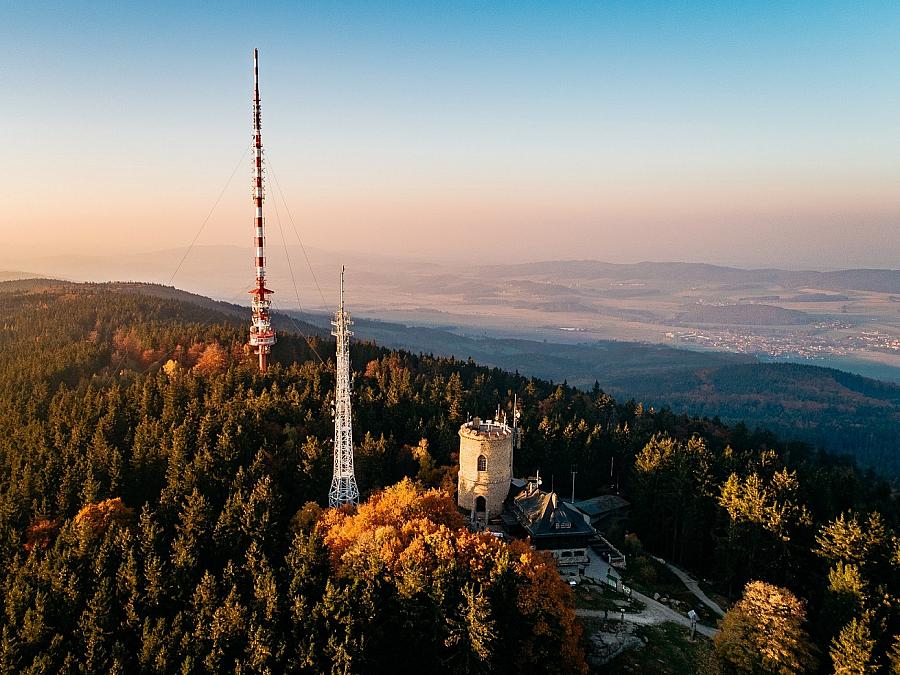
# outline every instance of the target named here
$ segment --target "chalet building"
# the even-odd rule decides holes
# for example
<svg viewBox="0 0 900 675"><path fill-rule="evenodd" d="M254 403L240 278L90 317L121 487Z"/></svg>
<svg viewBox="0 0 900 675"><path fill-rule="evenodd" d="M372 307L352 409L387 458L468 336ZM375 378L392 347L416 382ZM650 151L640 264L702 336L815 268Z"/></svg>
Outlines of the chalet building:
<svg viewBox="0 0 900 675"><path fill-rule="evenodd" d="M586 566L589 562L587 551L595 532L587 517L577 509L561 500L555 492L544 492L539 489L538 479L531 479L521 488L512 485L503 520L512 535L530 539L535 549L550 551L560 566Z"/></svg>

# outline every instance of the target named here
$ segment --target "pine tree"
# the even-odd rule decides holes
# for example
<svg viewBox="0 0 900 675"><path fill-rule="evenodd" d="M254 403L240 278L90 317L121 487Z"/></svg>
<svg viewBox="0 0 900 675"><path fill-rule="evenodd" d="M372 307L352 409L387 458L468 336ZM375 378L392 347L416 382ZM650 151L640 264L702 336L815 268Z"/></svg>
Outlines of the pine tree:
<svg viewBox="0 0 900 675"><path fill-rule="evenodd" d="M893 636L891 646L887 656L888 662L888 670L891 675L900 675L900 635Z"/></svg>
<svg viewBox="0 0 900 675"><path fill-rule="evenodd" d="M831 642L829 654L831 658L835 675L865 675L873 670L873 654L876 642L871 634L870 627L872 616L869 612L858 618L854 617Z"/></svg>
<svg viewBox="0 0 900 675"><path fill-rule="evenodd" d="M463 598L458 611L458 617L449 619L449 632L444 644L450 651L448 662L456 673L481 673L490 671L496 633L489 600L481 590L476 591L472 584L466 584L462 590Z"/></svg>
<svg viewBox="0 0 900 675"><path fill-rule="evenodd" d="M86 671L92 673L108 672L111 668L112 646L114 632L116 627L113 611L114 606L111 584L109 578L101 578L79 621L79 631L83 647L83 664Z"/></svg>
<svg viewBox="0 0 900 675"><path fill-rule="evenodd" d="M209 527L209 510L208 502L198 489L194 488L192 492L183 501L175 529L177 534L171 546L172 554L172 562L175 573L188 584L192 585L199 570L200 562L204 554L207 534Z"/></svg>

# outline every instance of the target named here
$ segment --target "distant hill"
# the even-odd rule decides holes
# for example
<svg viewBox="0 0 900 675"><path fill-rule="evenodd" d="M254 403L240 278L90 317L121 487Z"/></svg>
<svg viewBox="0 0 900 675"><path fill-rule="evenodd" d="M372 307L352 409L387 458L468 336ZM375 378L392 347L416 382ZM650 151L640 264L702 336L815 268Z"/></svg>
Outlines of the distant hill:
<svg viewBox="0 0 900 675"><path fill-rule="evenodd" d="M844 294L830 293L801 293L793 296L784 298L785 302L843 302L851 300L850 296Z"/></svg>
<svg viewBox="0 0 900 675"><path fill-rule="evenodd" d="M449 288L458 292L487 292L506 288L545 296L569 293L581 283L603 280L625 283L636 282L686 287L770 285L799 290L806 288L834 291L866 291L900 293L900 269L852 269L832 271L801 270L797 271L771 268L746 269L702 263L670 262L611 263L593 260L562 260L521 263L466 266L367 254L309 249L308 253L319 280L333 279L343 262L357 279L378 287L390 286L414 293L431 293ZM95 256L75 255L31 258L16 262L6 258L0 259L0 265L23 265L44 275L91 281L113 279L167 283L176 269L175 283L202 292L221 295L235 293L248 274L248 248L229 245L210 245L115 256ZM270 273L289 286L284 248L273 245L270 249ZM286 248L301 273L301 286L310 285L304 262L304 252L294 245ZM625 288L606 290L605 295L631 297L656 293L653 288ZM558 283L556 288L546 286L547 281Z"/></svg>
<svg viewBox="0 0 900 675"><path fill-rule="evenodd" d="M9 270L0 270L0 282L15 280L38 278L40 275L25 272Z"/></svg>
<svg viewBox="0 0 900 675"><path fill-rule="evenodd" d="M0 281L0 293L23 292L30 292L60 287L70 284L70 282L63 281L56 279L52 279L36 277L29 277L27 278L16 278Z"/></svg>
<svg viewBox="0 0 900 675"><path fill-rule="evenodd" d="M727 422L743 422L750 428L760 427L768 429L784 438L800 440L817 445L835 453L853 455L862 464L891 475L900 475L900 385L875 380L828 368L795 364L756 363L752 364L730 364L657 373L643 380L633 379L621 381L611 389L615 394L628 390L629 395L658 406L664 405L676 412L719 418Z"/></svg>
<svg viewBox="0 0 900 675"><path fill-rule="evenodd" d="M0 281L0 293L28 293L68 287L83 292L89 289L94 289L130 295L135 293L167 300L189 303L208 311L221 314L223 318L241 322L246 321L249 325L249 304L244 306L217 300L169 286L151 283L135 282L80 283L48 278L29 278L4 281ZM301 332L305 335L328 336L330 332L308 322L288 314L279 312L272 312L273 325L279 330L289 330Z"/></svg>
<svg viewBox="0 0 900 675"><path fill-rule="evenodd" d="M823 272L812 270L793 271L769 268L745 269L701 263L667 262L644 262L632 264L619 264L588 260L568 260L487 266L478 269L485 274L514 274L522 276L549 276L562 279L609 279L630 280L639 279L696 284L725 284L729 285L773 283L796 288L808 287L835 290L852 290L886 292L900 292L900 270L878 269L853 269Z"/></svg>

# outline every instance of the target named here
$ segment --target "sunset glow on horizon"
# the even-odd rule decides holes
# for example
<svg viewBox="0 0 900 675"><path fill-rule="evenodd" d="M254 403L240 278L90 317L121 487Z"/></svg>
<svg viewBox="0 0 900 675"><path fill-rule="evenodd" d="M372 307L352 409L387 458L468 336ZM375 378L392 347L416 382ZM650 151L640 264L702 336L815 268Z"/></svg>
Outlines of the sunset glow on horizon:
<svg viewBox="0 0 900 675"><path fill-rule="evenodd" d="M503 250L509 261L590 257L607 261L686 260L746 265L899 267L900 253L900 6L892 2L760 4L722 7L699 3L515 3L459 5L361 2L336 5L220 5L217 10L36 3L5 7L0 32L7 59L0 78L6 97L0 133L6 164L1 232L5 250L40 255L131 253L188 246L250 141L251 51L260 49L263 138L270 162L267 218L287 220L279 185L307 246L396 254L428 260L467 255L475 241L486 250ZM239 167L197 244L251 245L250 155Z"/></svg>

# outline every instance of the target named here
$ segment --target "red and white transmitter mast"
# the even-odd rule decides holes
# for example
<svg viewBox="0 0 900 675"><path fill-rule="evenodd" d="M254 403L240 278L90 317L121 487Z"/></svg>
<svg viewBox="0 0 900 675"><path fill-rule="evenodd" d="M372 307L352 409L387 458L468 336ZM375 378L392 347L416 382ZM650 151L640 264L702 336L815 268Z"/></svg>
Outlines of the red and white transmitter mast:
<svg viewBox="0 0 900 675"><path fill-rule="evenodd" d="M277 340L270 322L270 302L267 297L274 292L265 287L265 258L264 251L265 239L263 210L264 194L263 161L263 149L261 137L261 119L258 68L258 50L254 48L253 155L254 165L253 188L253 199L255 206L255 252L256 286L251 292L252 317L250 331L250 346L255 348L259 358L259 372L266 372L267 360L271 347Z"/></svg>

